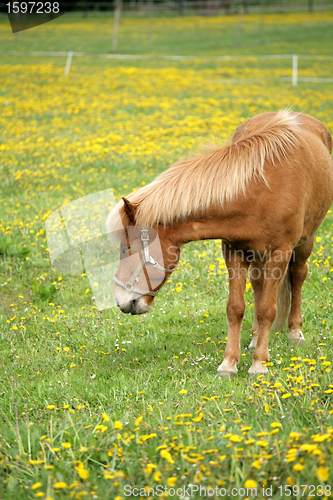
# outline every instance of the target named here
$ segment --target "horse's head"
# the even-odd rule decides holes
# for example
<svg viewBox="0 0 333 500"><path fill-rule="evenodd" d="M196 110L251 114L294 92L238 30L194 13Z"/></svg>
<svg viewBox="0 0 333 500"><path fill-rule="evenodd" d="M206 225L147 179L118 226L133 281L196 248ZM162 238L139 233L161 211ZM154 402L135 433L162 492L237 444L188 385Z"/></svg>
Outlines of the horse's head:
<svg viewBox="0 0 333 500"><path fill-rule="evenodd" d="M135 225L135 208L127 199L123 197L125 210L130 222L122 232L120 244L120 260L118 269L115 276L115 298L117 306L125 313L138 314L146 313L150 310L154 297L165 282L178 263L180 250L172 244L168 236L168 231L162 227L151 228Z"/></svg>

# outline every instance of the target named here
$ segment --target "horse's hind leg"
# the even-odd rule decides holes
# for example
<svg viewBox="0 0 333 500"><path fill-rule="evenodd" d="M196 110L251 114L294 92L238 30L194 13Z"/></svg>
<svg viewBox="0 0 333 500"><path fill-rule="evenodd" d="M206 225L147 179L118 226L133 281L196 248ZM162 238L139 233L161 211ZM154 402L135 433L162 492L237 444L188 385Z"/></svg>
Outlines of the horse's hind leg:
<svg viewBox="0 0 333 500"><path fill-rule="evenodd" d="M289 267L291 286L292 297L291 304L291 308L288 321L289 331L289 342L293 343L304 344L304 337L302 333L302 327L303 321L301 311L301 297L302 287L308 272L308 266L306 262L312 251L314 239L314 237L312 237L301 245L295 248L293 254Z"/></svg>
<svg viewBox="0 0 333 500"><path fill-rule="evenodd" d="M227 304L228 336L227 344L224 355L224 359L218 370L218 375L231 377L236 375L238 371L237 366L240 356L240 345L241 327L245 309L245 304L244 297L248 267L243 251L234 249L223 245L224 258L228 269L229 277L229 299Z"/></svg>
<svg viewBox="0 0 333 500"><path fill-rule="evenodd" d="M262 290L260 298L257 304L256 314L256 318L258 326L258 338L253 357L253 362L249 370L249 375L263 374L267 373L267 368L265 365L269 360L268 341L270 330L276 317L277 309L277 297L287 270L290 257L290 249L277 249L267 261L264 267L264 277Z"/></svg>

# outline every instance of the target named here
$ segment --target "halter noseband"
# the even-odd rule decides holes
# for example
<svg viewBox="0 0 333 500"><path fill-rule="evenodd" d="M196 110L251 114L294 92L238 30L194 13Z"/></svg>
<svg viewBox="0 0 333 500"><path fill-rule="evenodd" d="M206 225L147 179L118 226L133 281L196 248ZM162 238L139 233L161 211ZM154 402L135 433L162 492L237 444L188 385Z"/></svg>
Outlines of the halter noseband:
<svg viewBox="0 0 333 500"><path fill-rule="evenodd" d="M149 237L148 228L141 228L141 239L143 247L143 253L141 257L138 265L127 282L125 282L118 278L116 274L114 276L115 283L123 288L128 291L132 291L141 295L146 295L155 296L159 290L155 291L146 291L135 286L134 287L134 283L138 278L138 276L144 268L145 264L150 264L157 269L163 272L168 273L174 272L161 266L158 262L154 260L149 251Z"/></svg>

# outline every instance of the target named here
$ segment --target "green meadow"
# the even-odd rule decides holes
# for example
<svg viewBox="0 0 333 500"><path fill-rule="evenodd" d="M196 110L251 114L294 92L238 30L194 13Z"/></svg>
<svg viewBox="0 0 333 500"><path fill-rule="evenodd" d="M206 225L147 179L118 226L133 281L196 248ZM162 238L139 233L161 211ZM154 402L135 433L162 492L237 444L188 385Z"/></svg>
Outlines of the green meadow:
<svg viewBox="0 0 333 500"><path fill-rule="evenodd" d="M0 500L50 499L201 498L321 498L331 496L333 473L333 393L332 368L333 216L330 210L317 233L303 294L304 346L288 345L286 332L271 331L269 373L264 377L248 378L251 356L248 350L254 309L252 288L248 283L245 297L247 306L242 331L242 352L238 376L231 380L217 378L216 370L222 360L227 337L226 305L228 298L227 275L219 241L192 242L182 250L179 266L157 297L149 315L125 316L114 308L98 311L86 274L62 274L50 265L44 222L52 212L74 200L111 187L116 199L149 182L175 161L208 142L223 142L243 120L260 113L288 107L317 117L333 131L332 83L300 81L297 87L291 85L291 59L263 59L258 56L276 54L327 56L323 59L299 58L299 78L332 78L333 36L333 12L244 16L240 33L238 17L122 18L118 52L123 54L170 55L197 55L196 60L115 60L97 57L111 52L113 19L108 15L69 15L14 36L5 17L0 18L1 61L0 86L0 343ZM9 51L85 51L92 55L73 58L70 74L64 77L65 57L12 54ZM235 60L217 61L215 55L249 56ZM227 79L247 81L223 82Z"/></svg>

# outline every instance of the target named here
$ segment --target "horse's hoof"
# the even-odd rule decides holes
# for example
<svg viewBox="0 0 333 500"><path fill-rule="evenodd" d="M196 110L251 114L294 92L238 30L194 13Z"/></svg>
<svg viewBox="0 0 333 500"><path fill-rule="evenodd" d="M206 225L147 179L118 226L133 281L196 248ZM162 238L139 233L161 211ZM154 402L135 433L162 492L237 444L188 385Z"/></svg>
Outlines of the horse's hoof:
<svg viewBox="0 0 333 500"><path fill-rule="evenodd" d="M301 346L305 344L305 339L301 331L298 331L294 332L290 332L288 338L289 343L292 344L296 344Z"/></svg>
<svg viewBox="0 0 333 500"><path fill-rule="evenodd" d="M258 337L257 335L253 335L250 343L248 349L249 351L253 351L256 348Z"/></svg>
<svg viewBox="0 0 333 500"><path fill-rule="evenodd" d="M254 361L248 372L250 377L254 377L260 375L266 375L268 372L268 370L266 366L259 361L256 361L255 363Z"/></svg>
<svg viewBox="0 0 333 500"><path fill-rule="evenodd" d="M224 362L218 367L217 372L218 376L223 377L227 377L232 378L236 376L238 372L236 365L231 365Z"/></svg>

